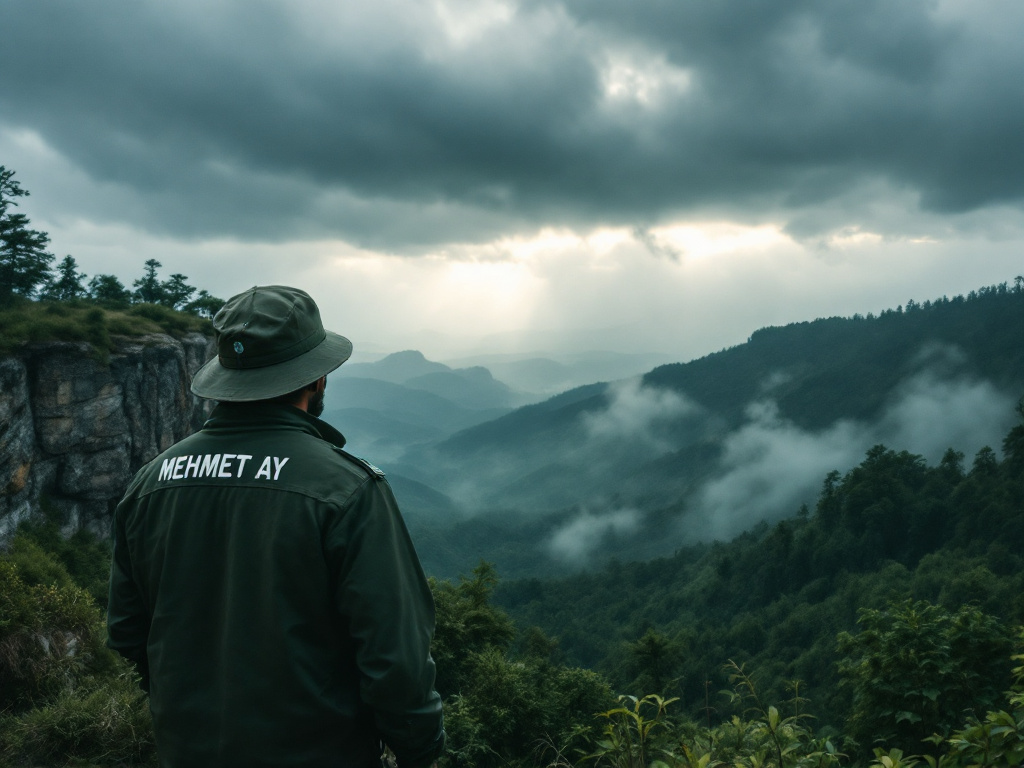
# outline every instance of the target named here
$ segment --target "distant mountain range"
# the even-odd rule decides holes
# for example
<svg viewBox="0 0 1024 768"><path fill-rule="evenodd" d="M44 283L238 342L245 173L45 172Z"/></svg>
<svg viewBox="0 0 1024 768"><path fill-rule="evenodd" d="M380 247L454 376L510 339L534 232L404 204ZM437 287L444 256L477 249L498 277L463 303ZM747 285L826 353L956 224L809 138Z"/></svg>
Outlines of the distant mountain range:
<svg viewBox="0 0 1024 768"><path fill-rule="evenodd" d="M726 540L759 523L796 514L802 504L812 504L827 472L855 467L871 445L882 443L936 462L950 446L971 456L985 445L995 446L1016 420L1014 407L1024 390L1024 292L1006 285L886 311L878 316L833 317L754 332L748 342L689 362L657 367L642 376L574 388L434 440L426 439L389 463L390 476L419 490L404 505L428 571L449 576L472 567L480 557L496 561L507 575L545 574L602 563L611 556L627 560L665 554L696 541ZM445 374L433 364L429 373Z"/></svg>
<svg viewBox="0 0 1024 768"><path fill-rule="evenodd" d="M557 360L540 353L477 355L447 362L454 367L484 366L497 378L517 391L537 394L530 401L536 401L589 383L618 380L645 373L658 365L671 362L676 359L664 354L646 353L623 353L592 350L560 354Z"/></svg>
<svg viewBox="0 0 1024 768"><path fill-rule="evenodd" d="M421 446L439 441L465 428L491 420L520 407L582 383L620 378L646 372L655 363L667 360L662 355L596 352L567 354L559 361L537 356L494 355L463 359L450 365L426 359L422 352L410 350L391 354L370 363L347 363L330 376L326 418L344 432L352 448L379 462L389 462ZM501 372L497 378L491 369Z"/></svg>
<svg viewBox="0 0 1024 768"><path fill-rule="evenodd" d="M949 446L969 454L998 442L1015 420L1014 406L1024 390L1024 292L1006 285L864 317L822 319L756 331L746 343L690 362L659 366L641 376L578 387L550 398L511 410L516 394L481 368L453 369L408 352L332 376L333 402L360 400L362 408L333 413L372 448L388 449L389 471L416 536L428 571L448 576L472 567L481 556L496 561L504 575L538 575L600 563L613 555L625 561L667 553L698 540L727 539L755 524L795 514L802 503L813 503L826 473L855 466L868 448L879 443L920 454L934 463Z"/></svg>

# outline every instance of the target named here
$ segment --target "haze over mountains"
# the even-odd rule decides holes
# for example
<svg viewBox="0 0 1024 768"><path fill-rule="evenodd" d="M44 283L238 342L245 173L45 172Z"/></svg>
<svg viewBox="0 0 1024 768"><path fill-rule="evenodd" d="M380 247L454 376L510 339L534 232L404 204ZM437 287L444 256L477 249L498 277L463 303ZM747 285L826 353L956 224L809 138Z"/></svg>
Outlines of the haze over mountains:
<svg viewBox="0 0 1024 768"><path fill-rule="evenodd" d="M409 351L369 364L348 364L331 378L329 404L351 404L324 414L349 437L352 450L382 464L396 489L428 572L449 576L472 567L480 557L495 561L504 575L544 575L602 563L613 556L626 560L665 554L694 541L729 538L754 525L795 514L802 504L813 502L827 473L852 467L875 443L908 450L934 463L951 447L971 456L985 445L996 447L1016 418L1014 407L1024 389L1024 292L1003 285L961 297L909 305L878 317L833 318L756 331L745 344L686 363L663 365L638 376L585 384L546 399L528 395L481 366L452 369Z"/></svg>
<svg viewBox="0 0 1024 768"><path fill-rule="evenodd" d="M384 356L372 362L348 362L331 375L327 418L342 427L350 446L383 463L394 460L413 447L441 440L465 428L496 418L520 406L543 400L550 396L592 381L617 379L646 372L656 364L669 361L665 355L600 352L579 352L560 356L560 361L532 354L491 354L453 360L447 364L428 360L419 351L408 350Z"/></svg>

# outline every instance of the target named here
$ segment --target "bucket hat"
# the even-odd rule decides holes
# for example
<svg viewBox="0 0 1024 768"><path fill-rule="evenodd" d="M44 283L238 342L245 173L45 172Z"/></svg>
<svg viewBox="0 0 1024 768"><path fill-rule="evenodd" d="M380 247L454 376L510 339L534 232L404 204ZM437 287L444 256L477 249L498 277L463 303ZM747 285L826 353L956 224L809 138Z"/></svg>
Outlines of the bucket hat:
<svg viewBox="0 0 1024 768"><path fill-rule="evenodd" d="M324 329L316 302L302 290L285 286L256 286L229 299L213 320L218 355L199 368L191 383L191 392L203 398L241 402L268 399L289 393L313 382L337 368L349 358L352 352L352 344L347 338Z"/></svg>

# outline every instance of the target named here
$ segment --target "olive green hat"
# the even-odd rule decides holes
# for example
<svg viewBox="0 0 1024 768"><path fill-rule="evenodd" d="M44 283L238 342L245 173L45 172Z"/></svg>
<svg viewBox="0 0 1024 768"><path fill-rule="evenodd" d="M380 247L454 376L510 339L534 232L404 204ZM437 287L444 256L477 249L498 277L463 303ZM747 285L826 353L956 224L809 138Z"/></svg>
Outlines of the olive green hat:
<svg viewBox="0 0 1024 768"><path fill-rule="evenodd" d="M298 289L284 286L257 286L229 299L213 320L219 355L207 362L194 376L191 386L192 393L204 398L241 402L268 399L289 393L315 381L338 367L350 357L353 347L349 339L324 329L317 306L308 294Z"/></svg>

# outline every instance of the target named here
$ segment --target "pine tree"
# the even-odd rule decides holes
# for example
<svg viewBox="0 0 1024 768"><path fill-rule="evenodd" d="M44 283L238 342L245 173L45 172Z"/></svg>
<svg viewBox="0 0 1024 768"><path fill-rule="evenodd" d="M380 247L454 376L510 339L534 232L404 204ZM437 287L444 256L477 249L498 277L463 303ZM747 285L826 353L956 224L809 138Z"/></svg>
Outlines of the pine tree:
<svg viewBox="0 0 1024 768"><path fill-rule="evenodd" d="M80 298L84 298L87 294L87 289L81 284L86 276L78 270L77 261L70 255L66 255L57 267L57 279L50 282L45 291L44 298L60 301L68 301Z"/></svg>
<svg viewBox="0 0 1024 768"><path fill-rule="evenodd" d="M160 284L163 295L159 302L175 310L183 310L189 302L196 289L187 283L187 276L180 273L171 274L170 279Z"/></svg>
<svg viewBox="0 0 1024 768"><path fill-rule="evenodd" d="M16 295L31 297L36 294L38 288L48 282L50 264L54 257L46 249L50 239L46 233L30 229L28 217L20 213L10 213L8 209L17 206L16 198L28 196L28 192L22 189L19 183L13 179L14 171L0 165L0 305L10 303Z"/></svg>
<svg viewBox="0 0 1024 768"><path fill-rule="evenodd" d="M214 296L204 289L201 289L198 296L192 300L185 306L184 311L191 313L200 317L212 319L217 312L223 307L226 302L224 300Z"/></svg>
<svg viewBox="0 0 1024 768"><path fill-rule="evenodd" d="M126 307L130 304L131 294L116 276L109 274L100 274L93 277L88 284L90 298L98 302L114 307Z"/></svg>
<svg viewBox="0 0 1024 768"><path fill-rule="evenodd" d="M148 259L145 263L145 272L143 277L134 281L132 285L135 289L132 294L133 302L160 304L164 303L165 292L163 284L158 280L157 271L162 265L157 259Z"/></svg>

